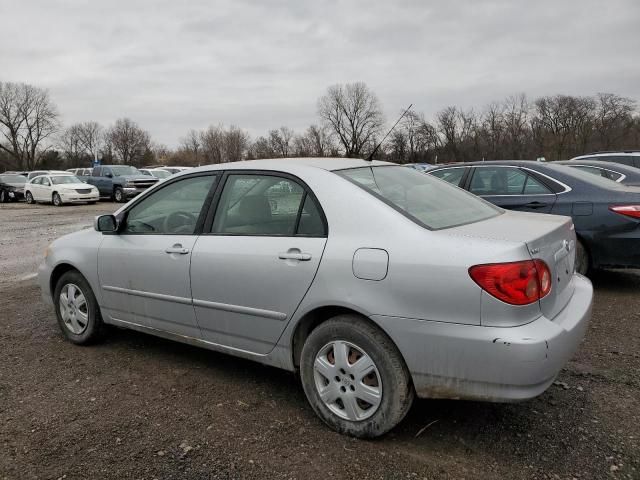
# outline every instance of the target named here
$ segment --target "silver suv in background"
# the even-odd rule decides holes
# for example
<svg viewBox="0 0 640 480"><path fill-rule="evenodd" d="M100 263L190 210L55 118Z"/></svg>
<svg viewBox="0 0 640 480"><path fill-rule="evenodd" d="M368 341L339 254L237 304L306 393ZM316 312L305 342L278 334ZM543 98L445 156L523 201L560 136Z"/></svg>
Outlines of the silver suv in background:
<svg viewBox="0 0 640 480"><path fill-rule="evenodd" d="M640 151L634 150L627 151L612 151L596 152L575 157L571 159L572 161L577 160L593 160L604 161L622 164L638 168L640 168Z"/></svg>

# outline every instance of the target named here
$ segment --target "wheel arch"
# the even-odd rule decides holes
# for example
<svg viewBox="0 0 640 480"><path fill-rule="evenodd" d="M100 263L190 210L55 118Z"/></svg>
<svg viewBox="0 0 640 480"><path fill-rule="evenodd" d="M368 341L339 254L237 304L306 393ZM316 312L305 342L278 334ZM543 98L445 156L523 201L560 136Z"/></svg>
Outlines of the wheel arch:
<svg viewBox="0 0 640 480"><path fill-rule="evenodd" d="M297 370L300 364L300 359L303 346L305 341L314 329L326 321L338 315L355 315L378 329L394 344L406 365L406 362L403 355L396 343L382 327L364 313L352 308L339 305L326 305L314 308L303 315L297 322L290 341L290 353L293 366Z"/></svg>
<svg viewBox="0 0 640 480"><path fill-rule="evenodd" d="M86 276L75 266L66 262L64 262L57 265L53 269L49 278L49 288L52 298L54 293L56 285L59 279L66 273L70 271L76 271L86 279Z"/></svg>

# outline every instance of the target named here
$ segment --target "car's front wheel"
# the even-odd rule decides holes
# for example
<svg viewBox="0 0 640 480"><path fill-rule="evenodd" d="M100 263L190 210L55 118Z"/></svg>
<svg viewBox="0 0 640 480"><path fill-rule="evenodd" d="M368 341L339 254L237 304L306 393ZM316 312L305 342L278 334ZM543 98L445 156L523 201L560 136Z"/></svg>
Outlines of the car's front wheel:
<svg viewBox="0 0 640 480"><path fill-rule="evenodd" d="M355 315L341 315L326 321L312 331L303 346L300 362L300 371L303 387L308 400L317 415L329 426L339 432L361 438L372 438L382 435L394 427L404 418L414 400L414 392L409 373L401 355L396 346L382 331Z"/></svg>
<svg viewBox="0 0 640 480"><path fill-rule="evenodd" d="M52 194L52 201L53 205L58 206L58 207L64 205L60 196L57 192Z"/></svg>
<svg viewBox="0 0 640 480"><path fill-rule="evenodd" d="M27 191L25 195L25 199L27 204L34 204L35 202L32 193L29 191Z"/></svg>
<svg viewBox="0 0 640 480"><path fill-rule="evenodd" d="M114 191L114 200L119 203L123 203L127 200L126 199L124 192L121 187L117 187Z"/></svg>
<svg viewBox="0 0 640 480"><path fill-rule="evenodd" d="M70 271L63 274L57 283L54 293L54 305L59 326L66 338L72 342L81 345L93 343L101 338L104 330L104 326L96 299L86 279L78 271Z"/></svg>

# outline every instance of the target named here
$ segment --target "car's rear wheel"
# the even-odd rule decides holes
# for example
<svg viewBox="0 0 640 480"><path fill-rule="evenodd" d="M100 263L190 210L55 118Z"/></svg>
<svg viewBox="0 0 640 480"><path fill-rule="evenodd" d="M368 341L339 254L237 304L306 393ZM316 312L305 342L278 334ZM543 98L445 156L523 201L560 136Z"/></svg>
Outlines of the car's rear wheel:
<svg viewBox="0 0 640 480"><path fill-rule="evenodd" d="M312 331L303 346L300 362L300 372L303 387L308 400L316 414L329 426L339 432L361 438L372 438L382 435L397 425L405 416L413 402L414 392L406 365L395 345L382 331L356 315L341 315L325 322Z"/></svg>
<svg viewBox="0 0 640 480"><path fill-rule="evenodd" d="M576 251L575 268L576 272L583 275L587 275L591 267L589 254L585 247L583 243L578 239L576 243Z"/></svg>
<svg viewBox="0 0 640 480"><path fill-rule="evenodd" d="M25 197L26 203L30 204L34 204L35 202L31 192L29 191L27 191L25 195Z"/></svg>
<svg viewBox="0 0 640 480"><path fill-rule="evenodd" d="M59 207L63 205L63 203L60 196L56 191L52 196L52 204Z"/></svg>
<svg viewBox="0 0 640 480"><path fill-rule="evenodd" d="M104 327L97 302L91 288L85 278L78 271L69 271L62 275L58 281L54 293L54 305L59 326L66 338L76 344L82 345L92 343L100 339L103 335Z"/></svg>
<svg viewBox="0 0 640 480"><path fill-rule="evenodd" d="M117 187L114 191L114 200L119 203L124 203L126 200L126 196L125 198L124 192L121 187Z"/></svg>

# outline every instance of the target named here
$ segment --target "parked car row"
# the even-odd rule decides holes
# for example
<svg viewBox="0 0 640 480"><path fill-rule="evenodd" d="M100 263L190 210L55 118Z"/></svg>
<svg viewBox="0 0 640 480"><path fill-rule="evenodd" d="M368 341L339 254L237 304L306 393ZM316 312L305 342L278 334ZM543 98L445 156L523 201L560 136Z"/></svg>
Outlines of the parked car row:
<svg viewBox="0 0 640 480"><path fill-rule="evenodd" d="M73 168L65 171L55 170L37 170L29 172L6 172L0 176L0 203L11 201L25 200L29 203L44 202L59 206L69 203L76 203L80 202L93 203L102 198L123 203L141 193L154 184L175 174L190 168L188 167L170 167L138 169L132 166L120 165L105 165L91 168Z"/></svg>

